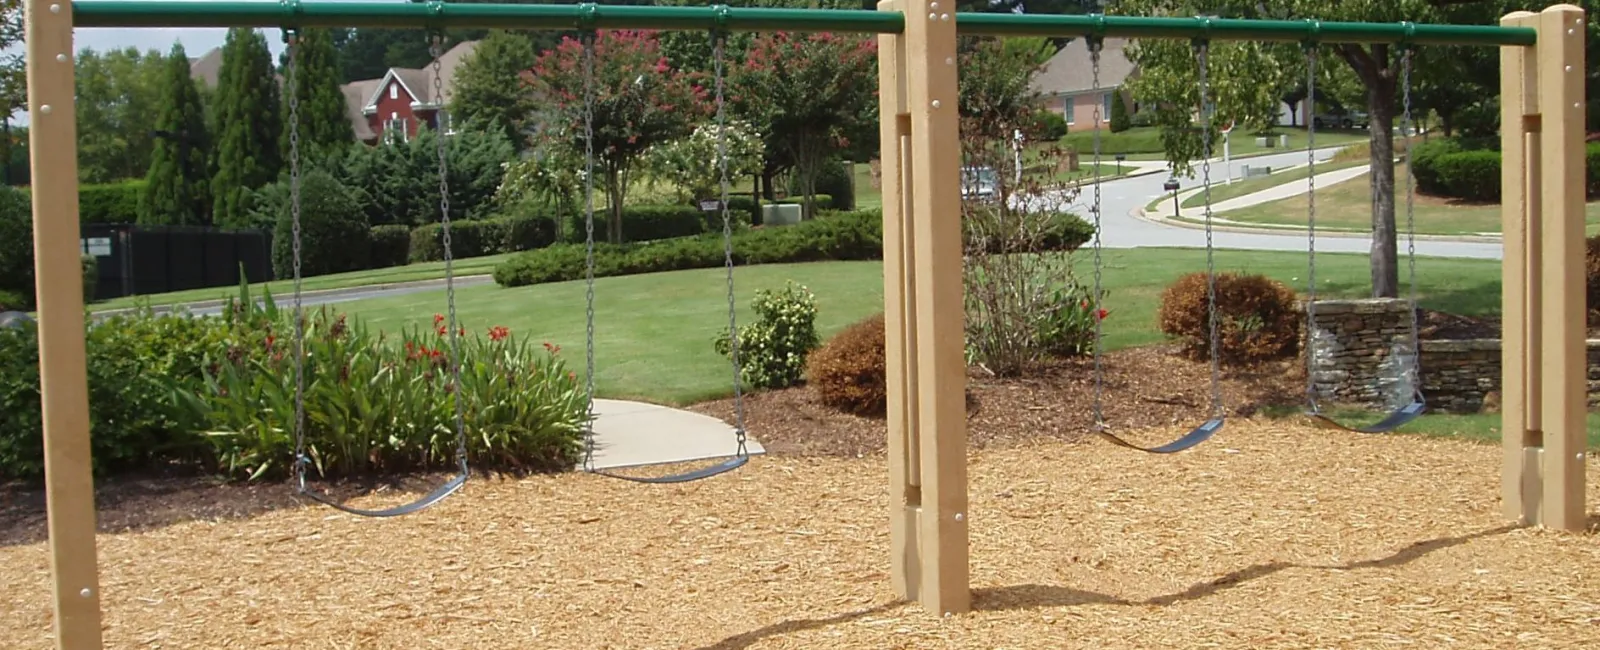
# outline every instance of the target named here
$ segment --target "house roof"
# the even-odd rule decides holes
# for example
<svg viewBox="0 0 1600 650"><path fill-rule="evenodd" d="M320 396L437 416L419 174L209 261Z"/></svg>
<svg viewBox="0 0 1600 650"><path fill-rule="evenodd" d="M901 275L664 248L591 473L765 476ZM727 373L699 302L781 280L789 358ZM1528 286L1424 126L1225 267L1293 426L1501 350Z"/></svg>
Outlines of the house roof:
<svg viewBox="0 0 1600 650"><path fill-rule="evenodd" d="M1093 73L1087 43L1084 39L1074 39L1049 60L1043 70L1035 75L1030 85L1031 90L1047 95L1064 95L1091 91L1094 87ZM1107 38L1104 42L1100 58L1099 88L1113 88L1121 86L1131 76L1136 73L1136 65L1126 57L1125 49L1129 39Z"/></svg>
<svg viewBox="0 0 1600 650"><path fill-rule="evenodd" d="M387 89L391 80L398 80L412 99L414 106L435 106L448 103L452 93L455 74L462 63L475 51L477 41L466 41L456 45L438 57L438 75L442 93L442 97L434 97L435 72L433 62L421 69L403 68L390 68L382 79L378 80L361 105L363 113L374 111L382 92Z"/></svg>
<svg viewBox="0 0 1600 650"><path fill-rule="evenodd" d="M341 86L342 91L346 105L347 116L350 120L357 139L363 141L369 141L374 139L378 136L372 129L364 114L363 101L381 87L381 79L357 81Z"/></svg>
<svg viewBox="0 0 1600 650"><path fill-rule="evenodd" d="M206 86L214 88L218 85L219 76L223 61L221 48L214 48L199 58L190 58L191 76L204 82Z"/></svg>

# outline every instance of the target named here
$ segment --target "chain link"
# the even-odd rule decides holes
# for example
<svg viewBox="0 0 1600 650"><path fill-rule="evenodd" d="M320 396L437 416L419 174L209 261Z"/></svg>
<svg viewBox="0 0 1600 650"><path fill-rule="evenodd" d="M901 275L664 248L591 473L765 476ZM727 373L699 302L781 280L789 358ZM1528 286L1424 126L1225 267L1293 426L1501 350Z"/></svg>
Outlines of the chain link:
<svg viewBox="0 0 1600 650"><path fill-rule="evenodd" d="M1094 426L1101 431L1109 428L1105 420L1103 407L1104 385L1102 322L1098 311L1103 305L1102 270L1102 196L1100 166L1102 159L1102 127L1101 108L1102 102L1095 105L1093 113L1094 138L1093 143L1093 203L1091 208L1094 223L1093 260L1093 303L1091 316L1094 320L1094 387L1093 408ZM1099 94L1100 89L1100 70L1103 41L1096 39L1089 43L1092 77L1091 96Z"/></svg>
<svg viewBox="0 0 1600 650"><path fill-rule="evenodd" d="M453 267L452 236L450 206L450 189L448 181L448 148L444 122L446 117L443 107L442 66L440 59L443 51L444 36L440 33L431 39L430 52L433 57L433 94L435 102L441 107L435 114L435 134L440 197L441 232L445 271L449 336L451 347L451 389L454 399L454 413L456 432L456 461L463 474L468 471L467 439L464 420L464 398L461 394L461 359Z"/></svg>
<svg viewBox="0 0 1600 650"><path fill-rule="evenodd" d="M595 33L591 32L584 35L583 73L584 81L584 126L585 160L584 185L586 244L585 280L586 284L586 364L585 387L586 403L584 468L590 468L595 445L593 428L594 416L595 357L594 260L594 175L595 159L593 142L594 136L593 128L595 96L594 81Z"/></svg>
<svg viewBox="0 0 1600 650"><path fill-rule="evenodd" d="M1420 339L1418 317L1418 289L1416 271L1416 256L1414 214L1415 180L1412 171L1411 144L1411 130L1413 126L1411 73L1412 75L1414 49L1408 46L1403 49L1402 60L1403 108L1401 136L1406 145L1406 208L1407 250L1410 303L1410 330L1412 361L1409 368L1413 397L1422 402L1422 391L1420 375Z"/></svg>
<svg viewBox="0 0 1600 650"><path fill-rule="evenodd" d="M294 322L295 326L295 368L294 461L293 472L300 492L306 492L306 471L309 460L305 447L305 321L302 302L302 276L299 95L297 91L297 74L300 39L298 32L291 30L284 35L288 46L288 59L285 84L289 104L290 188Z"/></svg>
<svg viewBox="0 0 1600 650"><path fill-rule="evenodd" d="M1217 307L1210 172L1211 144L1211 129L1212 121L1207 99L1209 95L1208 62L1209 43L1202 42L1197 45L1199 70L1200 108L1202 119L1202 139L1203 145L1202 174L1207 262L1207 284L1212 417L1221 417L1223 410L1220 381L1220 321Z"/></svg>
<svg viewBox="0 0 1600 650"><path fill-rule="evenodd" d="M733 379L737 452L739 456L747 455L747 437L742 388L741 363L738 333L732 240L731 213L728 205L731 193L727 144L727 129L725 91L725 56L726 34L722 32L713 33L716 121L718 129L717 149L720 183L720 208L723 224L730 351Z"/></svg>
<svg viewBox="0 0 1600 650"><path fill-rule="evenodd" d="M1314 377L1315 328L1316 318L1316 220L1317 212L1315 195L1315 115L1306 115L1307 142L1308 261L1308 287L1306 307L1306 340L1305 349L1307 380L1306 385L1306 396L1311 412L1317 412L1318 408ZM1310 100L1311 113L1315 114L1316 81L1318 54L1316 46L1307 44L1306 48L1307 68L1307 96Z"/></svg>

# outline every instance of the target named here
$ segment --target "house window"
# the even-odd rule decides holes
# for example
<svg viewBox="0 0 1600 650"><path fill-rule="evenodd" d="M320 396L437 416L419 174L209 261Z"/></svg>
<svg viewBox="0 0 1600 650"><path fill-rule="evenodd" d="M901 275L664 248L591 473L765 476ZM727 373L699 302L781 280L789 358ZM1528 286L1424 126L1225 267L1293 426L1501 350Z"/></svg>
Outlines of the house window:
<svg viewBox="0 0 1600 650"><path fill-rule="evenodd" d="M456 133L451 113L441 108L436 114L435 122L435 129L440 132L446 135L452 135Z"/></svg>
<svg viewBox="0 0 1600 650"><path fill-rule="evenodd" d="M1071 125L1075 124L1076 100L1076 96L1065 96L1063 99L1063 108L1066 124Z"/></svg>
<svg viewBox="0 0 1600 650"><path fill-rule="evenodd" d="M1109 123L1112 109L1113 102L1116 96L1115 91L1103 94L1102 109L1102 122Z"/></svg>
<svg viewBox="0 0 1600 650"><path fill-rule="evenodd" d="M392 112L390 119L384 121L383 130L383 134L385 141L391 144L395 144L407 142L409 138L408 129L408 119L395 117Z"/></svg>
<svg viewBox="0 0 1600 650"><path fill-rule="evenodd" d="M390 99L398 99L399 83L392 83L389 88L389 95Z"/></svg>

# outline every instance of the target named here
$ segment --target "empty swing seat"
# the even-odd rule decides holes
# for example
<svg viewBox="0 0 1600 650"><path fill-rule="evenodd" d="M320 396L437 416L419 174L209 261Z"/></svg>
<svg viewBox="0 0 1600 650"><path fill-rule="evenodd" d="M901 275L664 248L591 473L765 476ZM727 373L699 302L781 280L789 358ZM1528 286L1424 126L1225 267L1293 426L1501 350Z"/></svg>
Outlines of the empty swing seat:
<svg viewBox="0 0 1600 650"><path fill-rule="evenodd" d="M1224 419L1219 417L1210 419L1181 437L1171 442L1155 447L1144 447L1130 443L1102 429L1097 430L1097 434L1114 444L1127 448L1148 453L1161 454L1176 453L1190 449L1209 439L1224 426Z"/></svg>
<svg viewBox="0 0 1600 650"><path fill-rule="evenodd" d="M1342 424L1315 410L1308 412L1308 416L1325 427L1335 428L1358 433L1375 434L1392 432L1416 419L1424 412L1426 407L1424 402L1418 400L1410 403L1393 412L1375 424L1365 427L1353 427Z"/></svg>

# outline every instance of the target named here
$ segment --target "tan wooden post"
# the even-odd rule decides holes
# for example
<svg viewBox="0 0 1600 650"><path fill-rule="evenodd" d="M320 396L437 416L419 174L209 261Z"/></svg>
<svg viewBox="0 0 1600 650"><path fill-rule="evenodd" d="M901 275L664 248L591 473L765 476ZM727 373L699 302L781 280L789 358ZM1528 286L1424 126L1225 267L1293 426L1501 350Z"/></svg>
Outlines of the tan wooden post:
<svg viewBox="0 0 1600 650"><path fill-rule="evenodd" d="M1502 352L1503 507L1505 516L1526 524L1576 531L1585 529L1586 362L1584 296L1584 50L1587 33L1582 9L1571 5L1555 5L1538 14L1517 11L1502 18L1502 25L1537 28L1537 46L1502 48L1503 317Z"/></svg>
<svg viewBox="0 0 1600 650"><path fill-rule="evenodd" d="M72 11L66 0L28 0L25 11L26 66L30 125L30 160L33 172L32 205L47 498L48 533L54 582L54 606L57 649L66 650L98 649L102 647L96 548L96 521L91 467L77 178Z"/></svg>
<svg viewBox="0 0 1600 650"><path fill-rule="evenodd" d="M967 512L964 327L959 179L960 157L954 0L885 0L878 9L905 12L905 34L880 36L880 90L883 179L886 325L886 361L889 371L889 456L891 488L891 573L896 592L938 614L964 613L970 608Z"/></svg>

